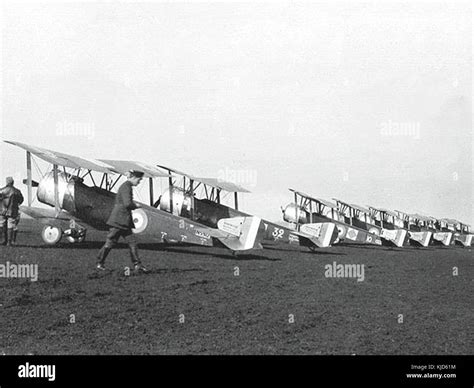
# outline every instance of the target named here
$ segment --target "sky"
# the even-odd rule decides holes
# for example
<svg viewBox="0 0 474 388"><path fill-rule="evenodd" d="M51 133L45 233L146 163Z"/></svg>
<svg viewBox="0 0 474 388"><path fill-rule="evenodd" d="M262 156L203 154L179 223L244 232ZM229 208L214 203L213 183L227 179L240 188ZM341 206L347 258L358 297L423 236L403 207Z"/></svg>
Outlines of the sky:
<svg viewBox="0 0 474 388"><path fill-rule="evenodd" d="M1 139L17 141L90 158L135 160L166 165L197 175L231 180L253 191L241 198L240 209L273 221L281 221L281 206L291 202L290 187L327 200L335 197L353 203L459 219L474 225L473 198L472 67L472 5L468 2L345 2L307 3L293 2L238 3L234 2L62 3L47 2L38 4L3 2L1 18ZM25 152L3 142L0 146L0 183L9 174L20 180L25 177Z"/></svg>

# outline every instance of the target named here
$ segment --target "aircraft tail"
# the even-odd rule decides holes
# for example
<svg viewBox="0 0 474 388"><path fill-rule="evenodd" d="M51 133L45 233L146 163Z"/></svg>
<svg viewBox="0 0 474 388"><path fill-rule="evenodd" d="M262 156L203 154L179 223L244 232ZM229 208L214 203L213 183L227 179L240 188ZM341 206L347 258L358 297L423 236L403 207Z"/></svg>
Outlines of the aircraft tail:
<svg viewBox="0 0 474 388"><path fill-rule="evenodd" d="M455 236L455 242L464 246L465 247L470 247L472 244L472 242L474 235L470 234L462 234Z"/></svg>
<svg viewBox="0 0 474 388"><path fill-rule="evenodd" d="M432 233L431 231L422 231L418 232L409 232L409 236L410 240L414 241L424 247L427 247L431 241Z"/></svg>
<svg viewBox="0 0 474 388"><path fill-rule="evenodd" d="M393 244L394 244L398 247L402 247L404 243L405 239L407 235L407 230L403 229L396 229L392 230L386 229L382 229L380 236L381 237Z"/></svg>
<svg viewBox="0 0 474 388"><path fill-rule="evenodd" d="M235 251L238 251L254 249L260 249L263 247L260 243L261 237L263 230L263 225L260 218L255 216L244 216L240 217L226 218L218 221L218 229L228 235L225 237L218 237L218 240L228 248Z"/></svg>
<svg viewBox="0 0 474 388"><path fill-rule="evenodd" d="M437 243L441 243L443 245L448 246L450 245L453 234L452 232L435 232L433 235L433 240L437 242Z"/></svg>
<svg viewBox="0 0 474 388"><path fill-rule="evenodd" d="M302 234L318 247L320 248L329 247L334 242L338 235L334 233L336 227L334 223L330 222L323 222L321 223L303 224L300 228L300 233Z"/></svg>

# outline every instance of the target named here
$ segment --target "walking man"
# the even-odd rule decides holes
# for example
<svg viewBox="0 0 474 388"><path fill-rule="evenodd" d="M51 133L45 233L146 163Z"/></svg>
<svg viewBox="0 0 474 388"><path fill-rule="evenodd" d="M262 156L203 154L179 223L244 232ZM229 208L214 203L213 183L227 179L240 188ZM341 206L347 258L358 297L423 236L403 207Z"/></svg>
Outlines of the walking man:
<svg viewBox="0 0 474 388"><path fill-rule="evenodd" d="M16 244L16 238L18 230L18 225L20 218L19 206L23 203L24 199L20 190L14 187L14 179L11 177L6 177L6 186L0 189L0 223L1 235L3 239L2 245L12 246Z"/></svg>
<svg viewBox="0 0 474 388"><path fill-rule="evenodd" d="M144 175L143 171L131 170L128 175L128 179L119 188L115 198L115 204L107 223L110 227L104 246L100 250L97 259L97 269L101 270L105 270L104 264L107 256L113 247L118 241L120 237L124 238L129 247L131 258L135 271L140 271L146 273L150 271L144 266L143 266L139 257L136 238L132 230L134 227L132 216L132 210L139 208L133 201L133 186L138 186Z"/></svg>

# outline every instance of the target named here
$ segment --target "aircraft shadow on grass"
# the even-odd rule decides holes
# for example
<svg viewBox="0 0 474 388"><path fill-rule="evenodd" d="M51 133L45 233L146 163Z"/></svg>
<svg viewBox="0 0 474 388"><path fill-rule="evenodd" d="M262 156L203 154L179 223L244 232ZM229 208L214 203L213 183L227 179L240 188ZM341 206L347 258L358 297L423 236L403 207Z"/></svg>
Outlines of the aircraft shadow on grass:
<svg viewBox="0 0 474 388"><path fill-rule="evenodd" d="M439 250L448 249L448 247L438 246L423 247L413 246L396 247L390 246L380 245L382 246L370 246L370 250L377 251L396 251L394 252L411 251L415 252L418 251L422 252L427 251L435 251ZM368 250L368 246L360 244L346 244L342 243L337 246L353 249L357 249Z"/></svg>
<svg viewBox="0 0 474 388"><path fill-rule="evenodd" d="M140 249L144 250L159 251L166 251L172 253L182 253L190 255L210 256L227 260L250 261L254 260L257 261L259 260L264 261L279 261L282 259L271 258L263 256L253 254L245 253L240 253L233 255L229 253L213 253L209 251L197 251L193 250L191 245L168 245L164 247L154 244L140 244ZM191 248L191 249L187 249L185 248Z"/></svg>
<svg viewBox="0 0 474 388"><path fill-rule="evenodd" d="M180 253L193 256L207 256L229 260L248 261L259 261L279 261L281 260L253 254L240 253L233 255L230 253L217 253L205 250L197 251L192 249L196 246L183 244L165 244L139 243L139 249L142 251L146 251ZM79 244L75 244L72 246L67 243L59 243L53 246L47 245L33 245L19 244L14 248L53 249L62 249L70 247L73 249L88 250L99 250L103 246L104 242L100 241L86 241ZM127 245L123 243L118 243L113 250L128 249Z"/></svg>
<svg viewBox="0 0 474 388"><path fill-rule="evenodd" d="M308 255L306 254L318 256L319 255L330 255L343 256L347 255L345 253L337 252L333 252L321 250L316 250L312 251L306 250L297 250L295 251L282 248L275 246L265 246L264 249L266 250L270 250L284 252L302 254Z"/></svg>

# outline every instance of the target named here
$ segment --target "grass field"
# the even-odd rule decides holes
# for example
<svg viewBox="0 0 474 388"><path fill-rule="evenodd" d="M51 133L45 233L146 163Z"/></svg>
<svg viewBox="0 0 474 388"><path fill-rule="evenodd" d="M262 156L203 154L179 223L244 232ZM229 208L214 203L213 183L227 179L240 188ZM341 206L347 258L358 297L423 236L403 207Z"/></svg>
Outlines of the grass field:
<svg viewBox="0 0 474 388"><path fill-rule="evenodd" d="M142 259L152 273L126 276L124 269L130 262L127 248L122 245L113 250L107 260L108 271L100 274L94 269L95 257L106 235L90 230L85 243L74 245L64 242L54 247L44 247L39 234L42 226L24 219L16 248L0 247L0 262L38 264L38 280L0 278L0 353L13 354L333 354L474 354L472 328L474 323L473 292L474 263L471 248L410 248L396 249L360 246L337 246L312 252L294 247L272 246L248 255L232 256L226 249L140 244ZM325 278L325 264L365 264L365 280L360 282L352 278ZM453 275L453 267L458 268L458 276Z"/></svg>

